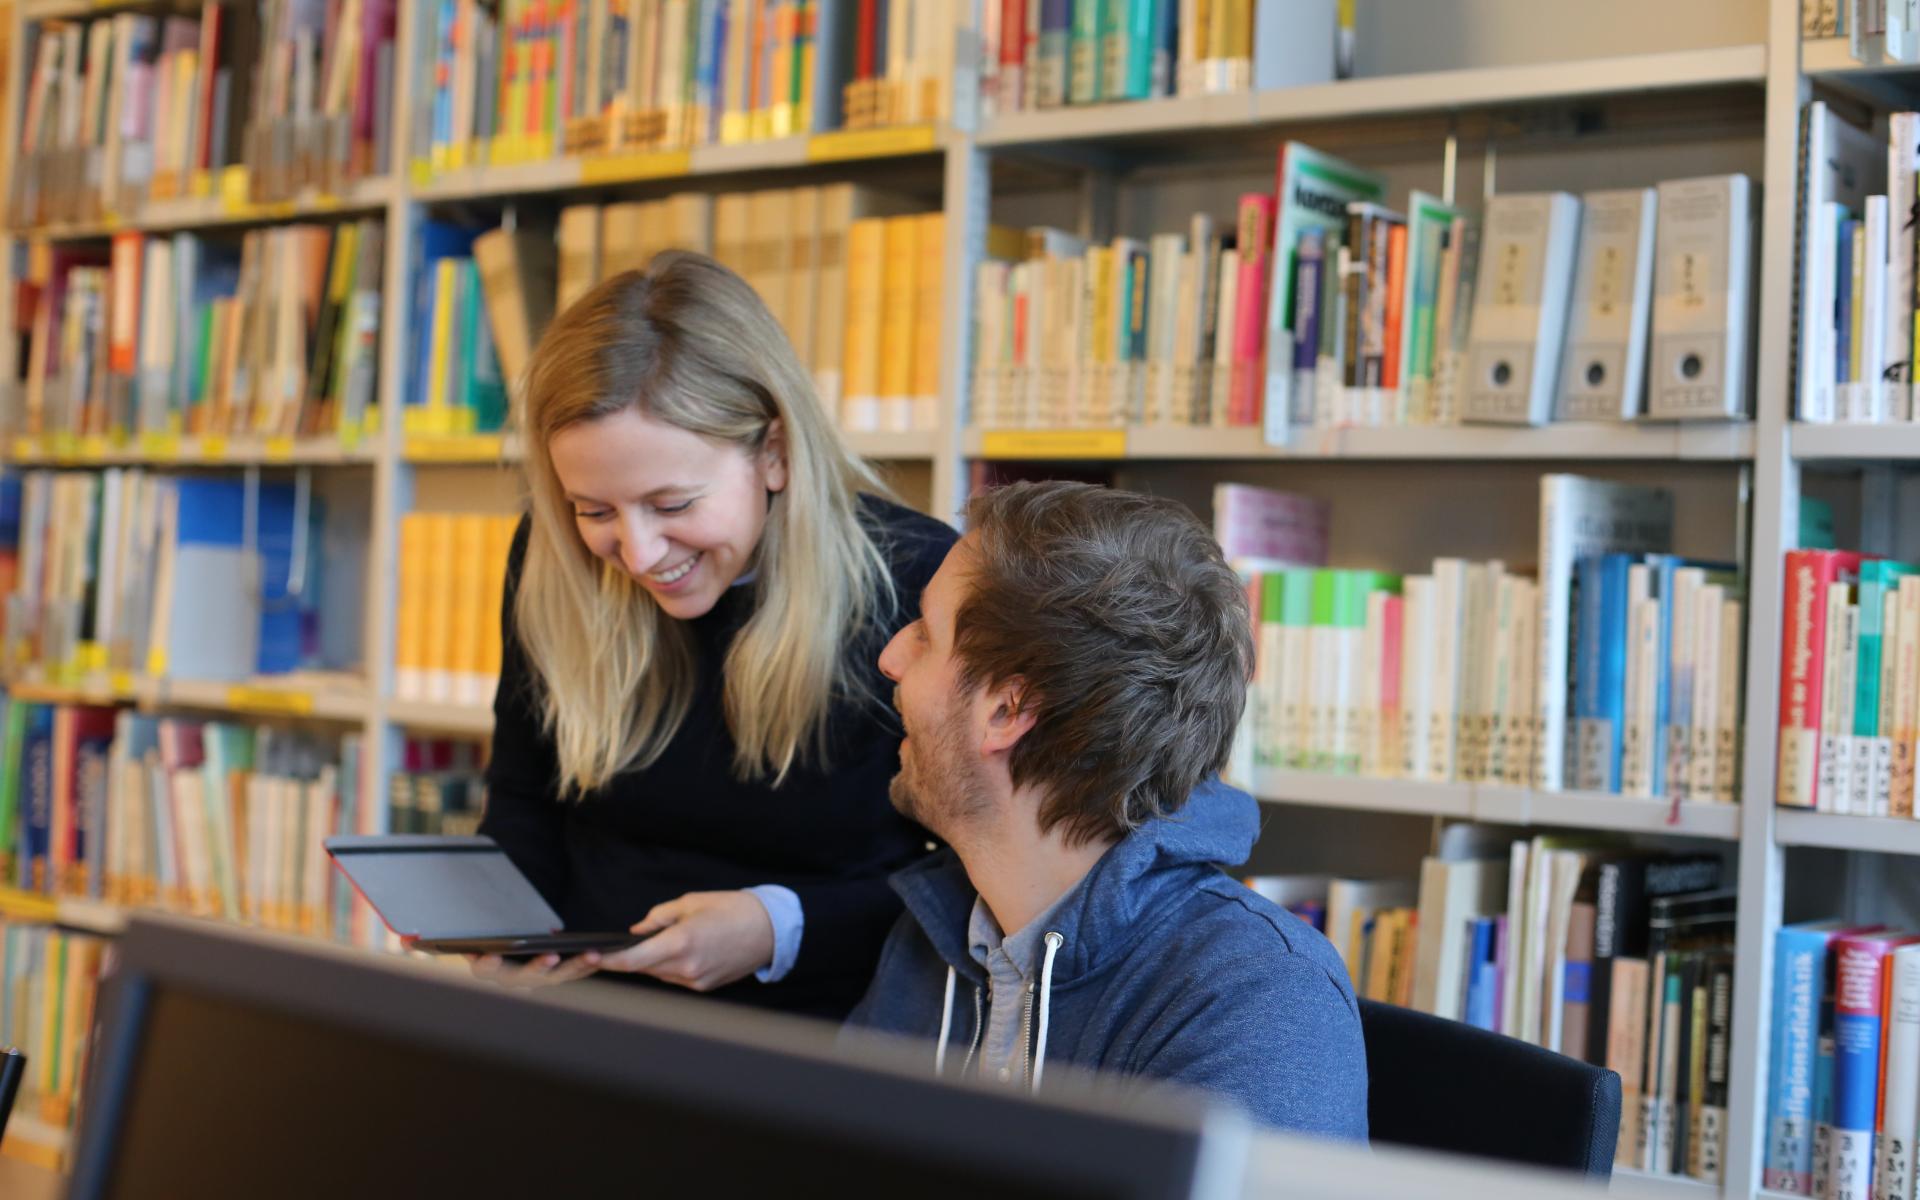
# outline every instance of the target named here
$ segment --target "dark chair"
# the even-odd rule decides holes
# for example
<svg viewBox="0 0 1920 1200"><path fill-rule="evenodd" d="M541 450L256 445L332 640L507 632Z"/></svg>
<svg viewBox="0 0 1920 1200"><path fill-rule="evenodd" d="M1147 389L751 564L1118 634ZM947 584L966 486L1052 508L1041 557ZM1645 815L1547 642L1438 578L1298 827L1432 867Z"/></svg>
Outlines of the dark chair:
<svg viewBox="0 0 1920 1200"><path fill-rule="evenodd" d="M26 1058L24 1054L13 1048L0 1048L0 1137L3 1137L24 1073Z"/></svg>
<svg viewBox="0 0 1920 1200"><path fill-rule="evenodd" d="M1464 1024L1381 1002L1359 1001L1368 1059L1370 1137L1375 1141L1576 1171L1598 1180L1610 1179L1621 1118L1621 1081L1616 1072Z"/></svg>

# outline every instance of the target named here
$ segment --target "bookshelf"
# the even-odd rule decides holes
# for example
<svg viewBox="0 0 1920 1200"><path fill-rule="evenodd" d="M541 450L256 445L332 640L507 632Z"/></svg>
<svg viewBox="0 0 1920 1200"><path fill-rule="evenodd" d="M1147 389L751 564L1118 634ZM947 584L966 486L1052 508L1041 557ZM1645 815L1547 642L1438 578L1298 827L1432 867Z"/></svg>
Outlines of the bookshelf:
<svg viewBox="0 0 1920 1200"><path fill-rule="evenodd" d="M1254 788L1271 805L1346 819L1361 838L1378 823L1469 820L1723 843L1737 856L1740 883L1730 1144L1725 1188L1621 1170L1613 1190L1638 1197L1759 1197L1772 943L1800 847L1849 852L1871 880L1878 856L1920 854L1920 822L1775 810L1773 792L1783 552L1795 544L1795 509L1806 472L1920 459L1920 426L1801 426L1788 421L1799 102L1810 83L1880 107L1920 93L1914 68L1854 64L1845 39L1799 40L1799 0L1715 0L1665 22L1655 0L1642 1L1569 62L1570 38L1520 54L1494 29L1481 64L1439 17L1400 40L1433 42L1441 69L1393 69L1327 84L978 116L978 81L962 62L949 122L673 150L418 171L404 115L393 121L394 171L273 205L247 202L245 181L207 180L206 194L155 202L88 224L10 230L1 246L11 258L29 243L98 243L117 233L236 229L377 215L384 223L377 400L385 415L402 411L413 336L411 257L423 218L449 211L495 220L509 209L851 181L902 186L946 214L938 424L932 431L850 434L856 452L903 474L903 487L940 516L958 511L974 461L1111 464L1122 481L1182 494L1201 480L1247 476L1284 487L1295 479L1387 489L1411 514L1426 497L1481 477L1570 469L1642 479L1667 471L1749 500L1716 545L1737 537L1750 571L1742 803L1682 805L1602 794L1261 770ZM1237 191L1272 188L1274 146L1295 135L1383 169L1398 195L1411 185L1475 200L1482 192L1607 186L1619 163L1632 182L1744 169L1762 185L1755 419L1736 423L1296 429L1286 445L1268 445L1258 429L1178 427L1064 431L980 428L967 421L975 280L989 222L1060 225L1093 236L1156 231ZM330 726L362 735L367 792L379 797L407 736L487 737L493 724L487 707L397 699L394 662L400 518L409 511L509 511L517 502L521 446L514 435L422 436L390 418L359 440L268 438L0 439L0 456L11 466L138 466L160 471L304 471L366 497L354 538L364 557L356 672L341 678L220 684L129 676L14 685L14 697L56 703L114 703ZM27 22L156 9L156 4L28 0L17 5L8 72L7 131L20 127ZM122 916L113 906L0 892L0 913L110 934ZM406 114L416 91L413 21L400 22L393 109ZM1407 540L1418 544L1439 517L1415 513ZM17 379L14 339L4 340L0 363ZM0 319L12 321L12 288L0 293ZM1515 18L1537 6L1500 0Z"/></svg>

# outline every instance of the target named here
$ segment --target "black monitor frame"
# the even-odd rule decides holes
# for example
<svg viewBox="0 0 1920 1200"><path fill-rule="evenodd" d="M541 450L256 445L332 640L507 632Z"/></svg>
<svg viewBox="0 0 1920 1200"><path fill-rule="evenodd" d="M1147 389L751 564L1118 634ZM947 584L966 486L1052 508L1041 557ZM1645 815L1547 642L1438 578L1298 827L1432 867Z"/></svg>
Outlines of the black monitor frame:
<svg viewBox="0 0 1920 1200"><path fill-rule="evenodd" d="M1118 1095L1068 1071L1049 1071L1045 1095L1030 1097L987 1082L935 1080L929 1051L909 1055L889 1040L840 1037L820 1023L741 1010L720 1003L597 984L519 993L477 982L449 968L198 920L139 915L121 938L116 967L102 985L99 1028L75 1152L69 1200L107 1198L151 1001L159 990L174 987L547 1074L553 1078L639 1095L682 1099L822 1136L876 1142L930 1164L994 1164L1040 1183L1052 1179L1127 1200L1201 1200L1240 1194L1251 1128L1237 1113L1152 1089Z"/></svg>

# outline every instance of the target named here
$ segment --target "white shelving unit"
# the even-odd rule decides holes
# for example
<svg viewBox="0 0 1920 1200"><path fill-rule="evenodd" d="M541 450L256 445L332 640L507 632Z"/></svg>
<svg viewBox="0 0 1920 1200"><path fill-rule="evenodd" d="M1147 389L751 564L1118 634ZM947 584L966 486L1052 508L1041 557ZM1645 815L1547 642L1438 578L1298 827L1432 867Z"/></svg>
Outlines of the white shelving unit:
<svg viewBox="0 0 1920 1200"><path fill-rule="evenodd" d="M947 229L940 427L932 433L854 436L859 453L926 472L935 513L956 512L974 459L1094 459L1160 473L1215 477L1246 464L1282 481L1290 471L1448 471L1475 474L1591 463L1595 470L1707 474L1751 499L1740 521L1751 566L1742 803L1682 805L1586 793L1548 793L1486 784L1427 784L1267 770L1256 790L1273 803L1349 812L1568 827L1728 842L1737 853L1741 888L1728 1166L1725 1189L1620 1171L1613 1190L1625 1196L1759 1196L1771 947L1782 913L1790 847L1920 855L1920 823L1775 811L1773 781L1783 551L1793 546L1801 465L1920 459L1920 427L1794 426L1788 421L1799 109L1813 80L1871 103L1889 103L1920 86L1912 69L1853 65L1843 41L1799 42L1800 0L1722 0L1755 17L1737 44L1380 76L1250 94L1011 114L983 124L973 109L979 83L963 63L950 126L828 135L591 162L573 159L418 176L408 167L354 186L346 195L251 207L214 198L158 203L94 226L16 232L44 238L102 238L121 228L161 231L383 213L387 228L379 398L384 413L397 414L411 342L408 261L419 219L447 205L470 212L541 197L769 187L789 181L935 171ZM1419 186L1454 188L1469 172L1454 152L1474 137L1483 191L1496 180L1580 169L1597 154L1567 114L1622 100L1665 102L1709 125L1736 112L1730 136L1758 142L1763 192L1755 419L1736 424L1297 430L1287 446L1268 446L1254 429L1189 429L1054 432L971 428L966 421L975 268L983 256L997 169L1033 161L1081 175L1074 207L1083 233L1111 233L1118 183L1136 143L1163 166L1190 142L1203 174L1221 145L1257 147L1270 182L1273 147L1293 127L1339 127L1328 150L1425 138ZM399 517L423 497L446 495L449 476L503 508L517 502L517 484L500 466L521 460L517 439L410 439L393 419L360 447L192 438L123 449L80 443L0 446L13 463L146 464L159 469L257 466L359 471L371 476L361 677L346 685L245 689L171 681L106 681L47 697L132 702L343 723L365 734L368 781L383 781L405 733L487 736L488 710L396 700L392 664ZM1698 169L1654 128L1625 134L1621 153L1649 154L1672 176ZM21 21L111 11L116 5L30 0L17 6ZM411 22L402 22L394 111L407 113L413 93ZM24 74L19 29L12 40L7 130L16 129ZM118 914L70 907L59 919L111 929ZM397 120L395 162L410 165L406 120ZM0 318L11 319L10 288L0 295Z"/></svg>

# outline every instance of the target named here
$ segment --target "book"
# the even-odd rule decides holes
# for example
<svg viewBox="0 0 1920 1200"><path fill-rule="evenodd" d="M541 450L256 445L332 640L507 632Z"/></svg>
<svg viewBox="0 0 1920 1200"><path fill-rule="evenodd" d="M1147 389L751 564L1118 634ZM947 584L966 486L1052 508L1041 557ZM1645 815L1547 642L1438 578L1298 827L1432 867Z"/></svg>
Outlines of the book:
<svg viewBox="0 0 1920 1200"><path fill-rule="evenodd" d="M1735 174L1664 182L1660 186L1655 276L1649 416L1660 418L1742 417L1750 410L1747 393L1753 347L1749 332L1755 295L1750 283L1755 232L1753 187L1747 176ZM1883 327L1876 321L1872 331L1877 340Z"/></svg>
<svg viewBox="0 0 1920 1200"><path fill-rule="evenodd" d="M1554 396L1561 377L1561 356L1571 296L1581 201L1569 193L1505 194L1490 198L1486 210L1462 412L1464 420L1540 425L1551 419Z"/></svg>
<svg viewBox="0 0 1920 1200"><path fill-rule="evenodd" d="M1656 195L1652 188L1591 192L1583 195L1579 247L1574 277L1565 358L1554 413L1555 420L1629 420L1641 414L1646 383L1647 344L1652 293Z"/></svg>

